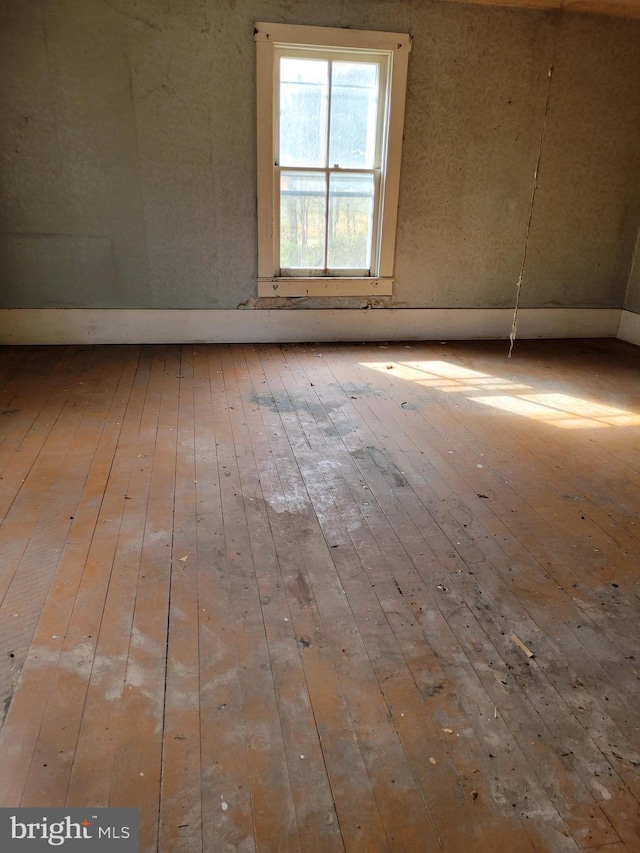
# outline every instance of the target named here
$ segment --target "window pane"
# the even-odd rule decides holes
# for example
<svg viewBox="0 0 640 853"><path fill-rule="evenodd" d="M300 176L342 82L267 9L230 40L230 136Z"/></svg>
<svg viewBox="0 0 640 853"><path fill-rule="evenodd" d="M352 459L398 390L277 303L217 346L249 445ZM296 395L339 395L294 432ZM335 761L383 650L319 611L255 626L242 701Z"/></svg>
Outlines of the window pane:
<svg viewBox="0 0 640 853"><path fill-rule="evenodd" d="M324 269L325 214L326 196L326 180L325 175L286 172L281 174L280 215L280 265L282 269L300 268L305 269Z"/></svg>
<svg viewBox="0 0 640 853"><path fill-rule="evenodd" d="M371 244L374 186L373 175L336 174L330 175L329 197L328 268L337 269L369 270L371 262Z"/></svg>
<svg viewBox="0 0 640 853"><path fill-rule="evenodd" d="M347 168L370 168L374 167L376 138L378 99L378 65L374 63L342 62L335 61L332 68L330 143L329 165Z"/></svg>
<svg viewBox="0 0 640 853"><path fill-rule="evenodd" d="M278 163L282 166L296 166L320 167L326 166L328 94L328 71L329 65L328 61L282 57L280 61L280 147Z"/></svg>

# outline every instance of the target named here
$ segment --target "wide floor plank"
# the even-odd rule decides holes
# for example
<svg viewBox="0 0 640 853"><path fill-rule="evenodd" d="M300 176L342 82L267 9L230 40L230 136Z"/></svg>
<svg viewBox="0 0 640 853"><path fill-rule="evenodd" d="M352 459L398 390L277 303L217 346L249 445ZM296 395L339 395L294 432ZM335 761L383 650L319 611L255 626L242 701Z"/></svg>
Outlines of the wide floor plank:
<svg viewBox="0 0 640 853"><path fill-rule="evenodd" d="M502 342L70 347L0 349L0 799L0 806L133 806L140 811L142 852L201 851L388 851L466 853L574 853L578 851L640 851L640 350L615 341L520 341L511 360Z"/></svg>

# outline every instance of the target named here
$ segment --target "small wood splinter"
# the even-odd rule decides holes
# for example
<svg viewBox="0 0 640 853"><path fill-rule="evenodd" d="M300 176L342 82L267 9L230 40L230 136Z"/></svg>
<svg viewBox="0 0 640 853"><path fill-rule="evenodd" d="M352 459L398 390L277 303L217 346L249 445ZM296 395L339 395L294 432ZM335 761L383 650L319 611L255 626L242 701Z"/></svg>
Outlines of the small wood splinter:
<svg viewBox="0 0 640 853"><path fill-rule="evenodd" d="M515 633L511 633L511 638L525 654L529 658L533 658L534 654L520 639Z"/></svg>

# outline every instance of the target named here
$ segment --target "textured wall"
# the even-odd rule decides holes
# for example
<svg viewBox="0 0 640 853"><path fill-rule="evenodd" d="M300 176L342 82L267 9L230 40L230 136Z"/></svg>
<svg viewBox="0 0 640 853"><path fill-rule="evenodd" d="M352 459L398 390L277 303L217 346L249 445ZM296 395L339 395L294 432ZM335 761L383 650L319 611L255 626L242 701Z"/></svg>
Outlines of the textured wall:
<svg viewBox="0 0 640 853"><path fill-rule="evenodd" d="M398 236L397 297L410 305L417 302L428 307L463 306L501 307L512 304L521 261L547 89L547 75L553 51L554 25L550 15L441 4L423 5L414 20L415 35L411 59Z"/></svg>
<svg viewBox="0 0 640 853"><path fill-rule="evenodd" d="M2 120L2 208L0 212L0 307L83 307L234 308L256 295L254 20L267 20L407 31L413 34L398 231L396 304L405 307L497 307L511 305L520 264L551 58L560 19L558 51L523 300L527 306L622 306L636 228L640 141L640 22L442 3L427 0L143 0L0 0ZM355 300L314 301L305 305L352 305Z"/></svg>
<svg viewBox="0 0 640 853"><path fill-rule="evenodd" d="M473 8L460 17L458 7L425 6L415 31L428 34L414 46L402 192L398 265L398 294L411 301L417 283L427 306L505 306L511 304L522 258L533 179L543 121L551 62L558 25L558 46L521 304L531 306L619 306L622 302L637 216L634 204L640 135L640 27L611 19L510 12Z"/></svg>
<svg viewBox="0 0 640 853"><path fill-rule="evenodd" d="M637 238L632 267L626 296L624 306L625 309L640 314L640 232Z"/></svg>
<svg viewBox="0 0 640 853"><path fill-rule="evenodd" d="M615 19L567 16L560 30L557 65L541 170L539 194L532 229L532 248L528 272L535 289L535 304L550 306L561 305L622 307L638 223L638 180L640 160L640 50L638 22L630 25ZM529 294L525 304L534 304Z"/></svg>

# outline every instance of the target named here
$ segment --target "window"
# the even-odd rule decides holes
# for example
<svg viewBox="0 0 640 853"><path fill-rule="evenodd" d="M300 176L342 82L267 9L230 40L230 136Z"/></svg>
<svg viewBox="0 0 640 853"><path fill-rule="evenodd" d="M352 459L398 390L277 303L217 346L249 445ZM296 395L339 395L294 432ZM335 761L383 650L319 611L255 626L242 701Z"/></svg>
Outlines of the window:
<svg viewBox="0 0 640 853"><path fill-rule="evenodd" d="M409 35L290 25L257 23L255 33L257 50L258 166L258 292L260 296L389 295L392 291L394 250L408 55L411 43Z"/></svg>

